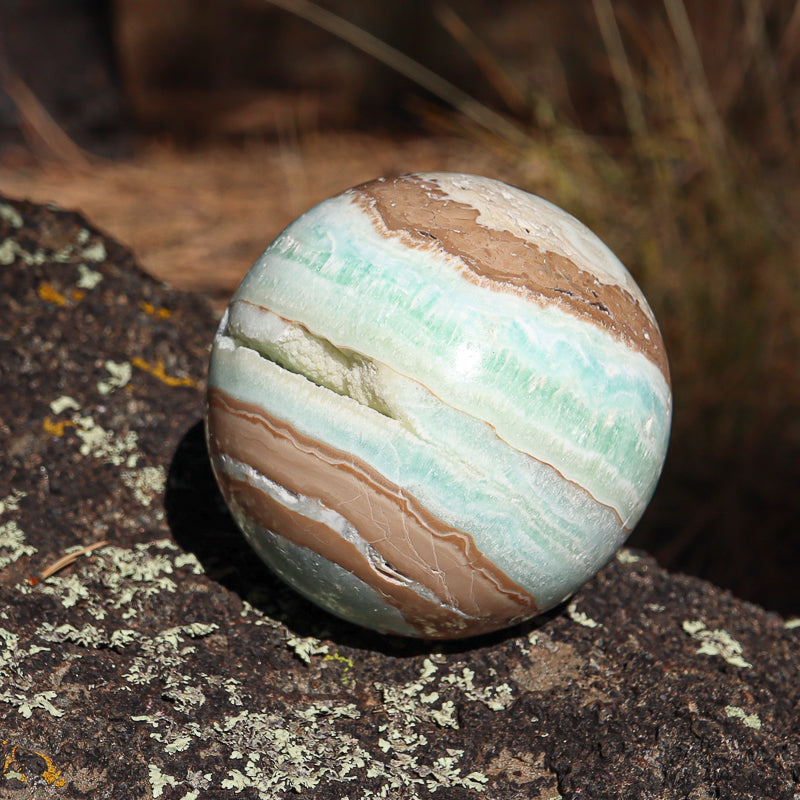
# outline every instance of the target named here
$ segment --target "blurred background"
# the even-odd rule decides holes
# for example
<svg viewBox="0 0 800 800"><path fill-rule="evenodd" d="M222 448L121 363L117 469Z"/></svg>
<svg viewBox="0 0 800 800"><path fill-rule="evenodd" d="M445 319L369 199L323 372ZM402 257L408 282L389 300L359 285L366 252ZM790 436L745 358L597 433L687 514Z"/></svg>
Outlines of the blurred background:
<svg viewBox="0 0 800 800"><path fill-rule="evenodd" d="M208 295L217 311L265 245L294 217L332 193L382 174L437 168L482 173L538 193L578 216L610 245L644 289L658 317L670 356L675 396L673 435L665 473L649 510L629 542L654 554L664 566L706 578L742 597L785 614L800 614L800 154L800 0L322 0L315 6L299 0L0 0L0 193L75 208L132 248L145 268L163 281Z"/></svg>

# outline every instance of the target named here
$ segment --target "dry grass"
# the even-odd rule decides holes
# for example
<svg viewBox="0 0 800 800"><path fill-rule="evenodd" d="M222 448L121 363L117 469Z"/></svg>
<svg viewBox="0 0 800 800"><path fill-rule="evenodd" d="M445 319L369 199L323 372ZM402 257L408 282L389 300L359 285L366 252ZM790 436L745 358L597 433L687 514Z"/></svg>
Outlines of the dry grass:
<svg viewBox="0 0 800 800"><path fill-rule="evenodd" d="M293 219L318 202L354 184L382 175L415 170L450 169L457 171L477 170L511 179L511 169L473 143L441 137L394 138L386 135L314 133L275 143L254 141L244 146L220 145L188 151L165 143L153 143L142 149L135 158L120 162L94 161L88 169L72 163L35 163L0 166L0 192L41 202L57 201L62 207L81 210L92 222L132 248L141 264L153 275L177 287L206 293L219 309L265 246Z"/></svg>

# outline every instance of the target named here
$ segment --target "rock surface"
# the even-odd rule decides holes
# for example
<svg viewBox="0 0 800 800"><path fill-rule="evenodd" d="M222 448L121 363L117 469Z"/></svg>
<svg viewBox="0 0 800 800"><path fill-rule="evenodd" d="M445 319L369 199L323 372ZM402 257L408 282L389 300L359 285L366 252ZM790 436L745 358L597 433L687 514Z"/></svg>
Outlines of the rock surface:
<svg viewBox="0 0 800 800"><path fill-rule="evenodd" d="M19 798L278 798L298 794L318 798L632 798L798 798L800 789L800 625L746 604L699 580L666 574L648 556L625 549L564 607L523 627L476 640L430 644L374 635L328 617L276 582L256 560L224 511L211 476L201 429L205 362L216 319L201 298L168 290L140 271L126 251L71 212L0 199L0 280L4 311L0 342L0 725L3 756L0 795ZM47 578L41 574L67 552L108 541Z"/></svg>

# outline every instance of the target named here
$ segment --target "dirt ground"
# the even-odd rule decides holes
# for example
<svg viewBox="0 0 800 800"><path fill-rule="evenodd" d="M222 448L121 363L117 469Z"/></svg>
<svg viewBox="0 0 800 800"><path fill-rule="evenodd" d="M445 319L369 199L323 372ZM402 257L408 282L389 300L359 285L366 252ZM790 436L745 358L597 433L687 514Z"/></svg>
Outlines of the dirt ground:
<svg viewBox="0 0 800 800"><path fill-rule="evenodd" d="M57 205L84 213L91 222L132 249L140 264L152 275L176 287L206 293L218 310L260 253L287 224L314 204L352 185L382 175L425 170L446 170L474 172L510 180L509 167L485 148L461 140L438 137L409 138L351 133L324 133L273 142L261 141L238 146L222 145L189 150L151 143L132 159L111 162L93 159L88 167L38 163L0 163L0 191L12 197Z"/></svg>

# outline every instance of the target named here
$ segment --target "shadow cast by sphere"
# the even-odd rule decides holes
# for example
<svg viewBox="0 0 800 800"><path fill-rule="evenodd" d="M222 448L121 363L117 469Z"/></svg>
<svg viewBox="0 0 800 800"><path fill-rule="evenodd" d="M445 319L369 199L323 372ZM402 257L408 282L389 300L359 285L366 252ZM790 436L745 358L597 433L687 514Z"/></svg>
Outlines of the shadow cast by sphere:
<svg viewBox="0 0 800 800"><path fill-rule="evenodd" d="M214 478L206 445L202 420L198 421L184 435L174 455L168 475L165 503L168 524L178 544L197 557L209 578L233 592L263 613L281 622L299 636L332 639L336 644L377 652L394 657L409 657L432 653L460 653L493 646L505 640L526 634L543 624L559 610L508 629L468 639L448 640L426 640L376 633L337 618L309 602L272 573L253 551L231 517Z"/></svg>

